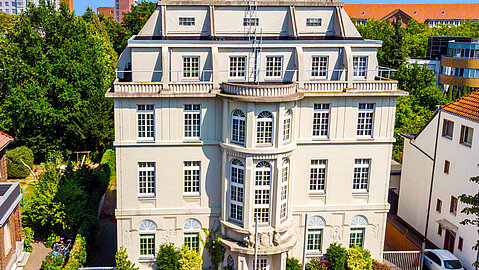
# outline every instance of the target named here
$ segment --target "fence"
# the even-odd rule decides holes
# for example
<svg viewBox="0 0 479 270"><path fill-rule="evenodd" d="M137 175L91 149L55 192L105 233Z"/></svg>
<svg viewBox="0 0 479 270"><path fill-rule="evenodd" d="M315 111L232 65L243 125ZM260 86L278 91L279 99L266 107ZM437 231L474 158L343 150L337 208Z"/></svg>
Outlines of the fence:
<svg viewBox="0 0 479 270"><path fill-rule="evenodd" d="M421 252L419 251L384 251L383 254L383 263L387 265L391 270L415 270L419 269L420 260L420 256Z"/></svg>

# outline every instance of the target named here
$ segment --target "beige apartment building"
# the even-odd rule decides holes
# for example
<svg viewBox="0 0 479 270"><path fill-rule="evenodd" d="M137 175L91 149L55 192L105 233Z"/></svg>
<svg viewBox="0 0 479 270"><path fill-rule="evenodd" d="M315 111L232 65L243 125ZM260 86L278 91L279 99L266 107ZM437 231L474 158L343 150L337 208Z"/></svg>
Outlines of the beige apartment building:
<svg viewBox="0 0 479 270"><path fill-rule="evenodd" d="M117 214L118 245L126 247L131 259L143 269L152 268L155 254L160 244L167 243L204 250L198 238L204 228L220 228L226 250L224 266L229 264L240 270L253 269L255 243L258 249L258 269L285 269L286 256L301 258L305 247L307 260L322 255L331 243L340 243L344 246L363 245L377 260L382 257L386 216L389 208L387 197L395 115L396 98L406 93L397 89L397 82L388 79L388 69L378 67L376 53L382 42L362 39L340 3L336 1L213 1L205 0L181 1L159 1L156 10L138 35L131 38L118 63L117 79L106 95L114 99L118 191ZM204 268L209 266L207 252L203 252ZM257 216L259 234L256 242L254 234Z"/></svg>

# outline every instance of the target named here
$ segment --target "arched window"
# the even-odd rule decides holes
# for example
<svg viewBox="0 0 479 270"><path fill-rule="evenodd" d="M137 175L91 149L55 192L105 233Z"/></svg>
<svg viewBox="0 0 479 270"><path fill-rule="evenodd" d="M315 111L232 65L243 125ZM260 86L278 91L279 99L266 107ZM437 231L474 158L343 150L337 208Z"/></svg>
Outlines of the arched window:
<svg viewBox="0 0 479 270"><path fill-rule="evenodd" d="M284 117L283 134L283 142L287 142L286 143L291 141L291 126L292 116L292 112L291 110L287 110Z"/></svg>
<svg viewBox="0 0 479 270"><path fill-rule="evenodd" d="M367 219L364 217L359 215L354 217L351 221L350 228L350 240L349 245L350 247L355 246L363 246L364 244L365 231L367 224Z"/></svg>
<svg viewBox="0 0 479 270"><path fill-rule="evenodd" d="M255 172L254 201L254 218L258 217L258 223L268 224L270 216L270 193L271 171L271 167L270 162L262 161L257 164Z"/></svg>
<svg viewBox="0 0 479 270"><path fill-rule="evenodd" d="M155 239L156 225L153 221L149 220L144 220L146 221L141 222L138 229L140 234L139 237L139 241L140 257L150 257L155 256Z"/></svg>
<svg viewBox="0 0 479 270"><path fill-rule="evenodd" d="M244 191L244 166L242 162L238 159L233 159L231 162L231 170L230 193L230 217L233 221L242 222L243 220L243 213Z"/></svg>
<svg viewBox="0 0 479 270"><path fill-rule="evenodd" d="M307 251L313 253L321 253L322 251L322 242L323 232L325 224L324 220L320 217L316 216L312 217L308 220L307 248Z"/></svg>
<svg viewBox="0 0 479 270"><path fill-rule="evenodd" d="M257 122L257 143L262 144L270 144L272 143L273 123L273 117L271 113L267 111L263 111L258 115Z"/></svg>
<svg viewBox="0 0 479 270"><path fill-rule="evenodd" d="M201 229L201 224L195 219L190 219L186 220L183 226L184 234L184 245L187 246L191 249L198 250L200 246L199 243L199 233Z"/></svg>
<svg viewBox="0 0 479 270"><path fill-rule="evenodd" d="M289 159L285 158L284 160L283 158L283 162L281 170L282 177L280 187L281 185L281 193L280 212L280 218L282 219L286 218L287 214L287 210L288 192L289 172Z"/></svg>
<svg viewBox="0 0 479 270"><path fill-rule="evenodd" d="M245 114L240 110L234 110L232 114L232 128L231 141L237 143L244 144L245 142L245 137L246 121Z"/></svg>

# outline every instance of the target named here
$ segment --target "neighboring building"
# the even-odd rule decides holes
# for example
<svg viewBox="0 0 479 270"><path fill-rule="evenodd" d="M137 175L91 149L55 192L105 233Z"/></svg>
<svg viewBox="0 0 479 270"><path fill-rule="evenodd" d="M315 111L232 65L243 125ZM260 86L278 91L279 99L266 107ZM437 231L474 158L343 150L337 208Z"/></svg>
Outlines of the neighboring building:
<svg viewBox="0 0 479 270"><path fill-rule="evenodd" d="M468 181L471 177L479 175L479 150L479 138L476 133L479 129L479 90L468 95L441 107L439 111L423 129L416 135L407 134L405 135L398 215L402 219L420 234L424 236L429 194L432 175L434 175L430 208L430 217L427 238L437 247L449 250L458 257L467 269L473 269L472 264L477 258L477 251L472 249L478 238L477 226L471 225L461 225L460 222L467 218L475 218L471 216L467 216L461 212L466 205L457 200L461 194L477 194L479 189L478 184Z"/></svg>
<svg viewBox="0 0 479 270"><path fill-rule="evenodd" d="M469 86L474 90L479 88L479 40L475 40L471 42L461 42L451 41L449 42L447 54L441 57L441 69L438 82L445 88L448 86L453 86L458 87Z"/></svg>
<svg viewBox="0 0 479 270"><path fill-rule="evenodd" d="M384 21L391 20L400 19L403 24L408 24L411 19L415 20L422 23L428 23L432 28L442 24L460 25L463 20L475 20L479 19L479 3L459 3L451 4L437 3L435 4L345 4L344 8L351 18L357 19L357 24L365 24L367 19L373 18L372 19Z"/></svg>
<svg viewBox="0 0 479 270"><path fill-rule="evenodd" d="M8 14L21 14L27 7L30 2L36 5L40 4L39 3L39 0L0 0L0 12L4 12ZM60 1L65 1L68 5L70 10L73 11L73 0L53 0L53 1L58 8L60 4Z"/></svg>
<svg viewBox="0 0 479 270"><path fill-rule="evenodd" d="M99 16L101 14L106 18L112 17L113 19L114 15L114 12L115 8L113 7L98 7L97 10L97 15Z"/></svg>
<svg viewBox="0 0 479 270"><path fill-rule="evenodd" d="M0 132L0 182L5 182L8 178L6 160L6 147L13 139L12 137L4 133Z"/></svg>
<svg viewBox="0 0 479 270"><path fill-rule="evenodd" d="M132 6L136 5L137 0L115 0L114 14L114 18L119 22L121 22L123 17L123 13L129 12L131 10Z"/></svg>
<svg viewBox="0 0 479 270"><path fill-rule="evenodd" d="M117 217L118 245L126 247L130 258L143 269L151 268L159 244L167 242L202 249L199 239L202 229L220 227L226 252L224 265L231 264L238 270L253 269L255 217L259 220L258 269L284 270L287 255L302 259L304 245L308 259L321 256L332 243L340 243L344 246L363 245L375 259L382 260L385 227L389 206L387 199L394 132L396 98L408 94L397 89L397 82L380 77L376 55L382 41L363 40L339 1L294 0L278 2L273 0L250 2L233 1L221 4L208 0L185 1L163 0L138 35L131 38L118 63L118 78L105 95L114 99L115 139L117 163ZM207 263L207 252L202 253Z"/></svg>

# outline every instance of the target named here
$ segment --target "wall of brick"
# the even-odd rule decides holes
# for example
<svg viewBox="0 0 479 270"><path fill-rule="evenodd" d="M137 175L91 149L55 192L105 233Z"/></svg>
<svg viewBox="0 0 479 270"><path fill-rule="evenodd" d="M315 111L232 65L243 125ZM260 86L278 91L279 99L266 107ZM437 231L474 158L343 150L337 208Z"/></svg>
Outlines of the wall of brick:
<svg viewBox="0 0 479 270"><path fill-rule="evenodd" d="M6 150L4 149L0 151L0 182L5 182L7 179L8 178L6 160Z"/></svg>

